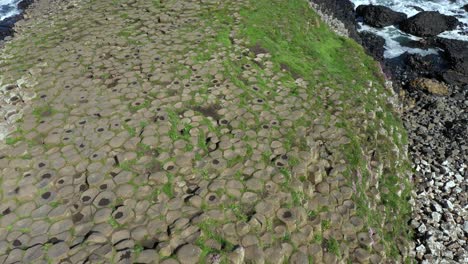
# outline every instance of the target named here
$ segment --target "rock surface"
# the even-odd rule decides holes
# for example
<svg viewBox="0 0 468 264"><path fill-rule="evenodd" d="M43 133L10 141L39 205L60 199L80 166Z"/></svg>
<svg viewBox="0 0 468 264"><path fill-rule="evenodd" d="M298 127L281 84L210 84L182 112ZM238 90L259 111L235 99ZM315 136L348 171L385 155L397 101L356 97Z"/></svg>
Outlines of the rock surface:
<svg viewBox="0 0 468 264"><path fill-rule="evenodd" d="M311 2L318 8L315 8L326 14L330 15L334 18L342 22L344 26L347 30L349 36L359 42L359 35L356 28L357 24L355 20L355 14L356 16L354 5L351 1L347 0L312 0Z"/></svg>
<svg viewBox="0 0 468 264"><path fill-rule="evenodd" d="M466 263L468 259L468 247L466 239L468 233L464 230L467 214L468 195L467 197L468 184L466 180L468 176L468 148L466 139L468 138L468 87L460 88L455 87L445 96L435 96L416 90L409 92L409 96L415 100L415 104L406 110L403 116L409 133L410 151L413 157L415 170L415 205L411 224L415 230L416 240L415 250L418 261L433 263L445 262L450 263Z"/></svg>
<svg viewBox="0 0 468 264"><path fill-rule="evenodd" d="M21 0L17 5L18 8L24 11L25 10L32 4L33 4L34 0Z"/></svg>
<svg viewBox="0 0 468 264"><path fill-rule="evenodd" d="M426 91L432 94L439 95L447 95L449 91L447 85L445 85L445 84L432 79L424 78L418 78L410 82L410 86L415 89Z"/></svg>
<svg viewBox="0 0 468 264"><path fill-rule="evenodd" d="M437 38L436 41L437 45L442 49L444 55L448 61L451 67L451 69L465 75L468 75L468 41L464 41L451 39L441 38Z"/></svg>
<svg viewBox="0 0 468 264"><path fill-rule="evenodd" d="M387 7L379 5L361 5L356 8L356 14L363 17L365 23L371 26L379 28L397 24L401 22L407 18L407 15L403 13L394 11Z"/></svg>
<svg viewBox="0 0 468 264"><path fill-rule="evenodd" d="M367 31L361 31L363 32L359 32L360 39L362 40L362 44L368 53L376 59L380 61L384 60L384 54L385 50L384 46L385 44L385 40L384 38Z"/></svg>
<svg viewBox="0 0 468 264"><path fill-rule="evenodd" d="M399 28L403 31L410 34L421 37L433 37L445 31L454 30L460 23L456 17L444 15L436 11L424 11L403 21L399 24Z"/></svg>
<svg viewBox="0 0 468 264"><path fill-rule="evenodd" d="M452 70L448 70L442 73L442 77L444 81L450 84L455 85L462 87L466 85L468 82L468 76Z"/></svg>
<svg viewBox="0 0 468 264"><path fill-rule="evenodd" d="M437 47L443 50L443 56L433 55L424 56L406 53L399 57L391 60L384 60L384 72L393 79L396 91L402 91L404 107L403 116L409 139L410 153L412 157L415 173L412 177L415 188L413 214L411 224L415 233L414 255L419 263L468 263L468 247L466 238L468 234L467 208L468 148L467 144L468 130L468 79L465 74L466 52L466 42L436 38L429 38L413 44L419 48ZM436 95L409 85L411 81L419 79L416 84L435 84L443 95ZM380 59L379 52L374 57ZM367 39L361 36L364 41Z"/></svg>
<svg viewBox="0 0 468 264"><path fill-rule="evenodd" d="M32 4L41 8L29 9L15 27L17 33L2 51L0 107L1 123L9 128L0 144L0 261L8 263L222 263L307 262L312 258L318 263L372 261L376 263L403 259L408 255L406 219L392 216L409 215L408 203L388 207L389 201L407 201L409 189L393 184L407 179L408 165L401 168L395 164L408 164L401 123L395 117L383 84L367 80L367 73L380 74L356 46L322 30L318 15L308 13L330 40L352 52L339 67L362 77L345 81L320 64L307 76L297 76L258 43L250 43L243 33L245 19L240 11L250 12L255 1L178 0L164 1L133 0L56 2L52 7L44 0ZM279 7L284 1L262 1ZM389 189L400 193L398 197L389 194ZM378 217L371 219L369 207Z"/></svg>

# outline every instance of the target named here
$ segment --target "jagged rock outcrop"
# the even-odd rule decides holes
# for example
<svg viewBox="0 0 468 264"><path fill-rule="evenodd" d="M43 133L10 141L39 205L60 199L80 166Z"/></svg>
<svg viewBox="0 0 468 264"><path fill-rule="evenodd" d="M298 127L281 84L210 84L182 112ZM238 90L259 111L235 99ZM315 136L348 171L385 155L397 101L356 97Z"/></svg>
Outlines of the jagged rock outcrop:
<svg viewBox="0 0 468 264"><path fill-rule="evenodd" d="M401 22L399 26L401 30L405 32L416 36L423 37L432 37L437 35L445 31L454 30L460 23L458 19L452 16L444 15L436 11L424 11Z"/></svg>
<svg viewBox="0 0 468 264"><path fill-rule="evenodd" d="M356 14L363 17L365 23L371 26L375 27L380 28L392 25L397 24L407 19L407 15L401 12L397 12L387 7L379 5L361 5L356 8Z"/></svg>
<svg viewBox="0 0 468 264"><path fill-rule="evenodd" d="M354 5L351 1L347 0L312 0L311 2L319 7L321 11L326 13L341 21L344 25L348 31L350 37L360 43L359 35L357 31L357 24L355 20L356 12L355 14Z"/></svg>

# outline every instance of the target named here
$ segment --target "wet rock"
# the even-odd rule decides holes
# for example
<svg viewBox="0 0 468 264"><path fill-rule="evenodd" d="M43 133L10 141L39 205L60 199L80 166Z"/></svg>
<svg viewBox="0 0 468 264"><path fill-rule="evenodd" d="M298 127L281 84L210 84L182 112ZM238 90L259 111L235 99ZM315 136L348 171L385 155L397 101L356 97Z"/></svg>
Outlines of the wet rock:
<svg viewBox="0 0 468 264"><path fill-rule="evenodd" d="M456 28L460 23L456 17L444 15L436 11L425 11L420 13L403 21L399 24L399 28L403 31L410 34L421 37L433 37L445 31L452 30Z"/></svg>
<svg viewBox="0 0 468 264"><path fill-rule="evenodd" d="M443 78L444 81L450 84L461 86L466 85L468 82L468 76L452 70L448 70L442 74Z"/></svg>
<svg viewBox="0 0 468 264"><path fill-rule="evenodd" d="M407 6L410 7L414 9L415 9L415 10L420 12L425 11L423 8L417 6L411 5Z"/></svg>
<svg viewBox="0 0 468 264"><path fill-rule="evenodd" d="M351 1L347 0L314 0L313 3L317 5L320 10L325 13L332 16L342 22L348 31L350 37L354 39L360 43L359 35L356 28L357 24L355 18L355 14L354 5Z"/></svg>
<svg viewBox="0 0 468 264"><path fill-rule="evenodd" d="M388 26L397 24L401 22L407 18L407 15L403 13L394 11L387 7L379 5L361 5L356 8L356 14L363 17L365 23L374 27L382 28Z"/></svg>
<svg viewBox="0 0 468 264"><path fill-rule="evenodd" d="M416 77L417 76L423 76L428 78L432 78L440 80L440 72L446 71L448 67L448 63L440 56L433 54L428 55L424 56L417 54L406 54L403 59L407 66L406 71L410 71L413 72L412 76Z"/></svg>
<svg viewBox="0 0 468 264"><path fill-rule="evenodd" d="M362 44L368 53L375 58L375 59L380 61L383 60L384 52L385 39L384 38L367 31L361 31L363 32L359 32L359 35L362 40Z"/></svg>
<svg viewBox="0 0 468 264"><path fill-rule="evenodd" d="M436 41L437 46L443 49L443 54L447 59L450 65L451 69L465 75L468 75L468 41L464 41L452 39L441 38L437 38Z"/></svg>
<svg viewBox="0 0 468 264"><path fill-rule="evenodd" d="M22 10L26 10L34 1L35 0L24 0L20 1L17 5L18 8Z"/></svg>

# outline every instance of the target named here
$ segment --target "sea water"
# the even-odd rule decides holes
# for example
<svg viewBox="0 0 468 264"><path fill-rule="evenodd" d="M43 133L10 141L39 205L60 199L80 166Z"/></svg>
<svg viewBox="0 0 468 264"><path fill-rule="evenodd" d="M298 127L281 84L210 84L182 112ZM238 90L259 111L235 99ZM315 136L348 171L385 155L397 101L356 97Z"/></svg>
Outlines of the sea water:
<svg viewBox="0 0 468 264"><path fill-rule="evenodd" d="M462 9L464 5L468 4L468 0L350 0L356 7L360 5L367 4L381 5L386 6L395 11L402 12L406 14L410 17L420 12L416 7L418 7L426 11L438 11L443 14L454 16L465 25L463 25L452 31L447 31L440 34L439 37L468 41L468 12ZM406 52L411 53L416 53L424 55L437 53L437 50L433 49L424 50L405 46L404 43L410 41L419 40L419 38L405 33L401 31L394 26L389 26L381 29L373 28L364 24L359 21L360 29L370 31L384 38L386 42L384 56L387 58L394 58Z"/></svg>
<svg viewBox="0 0 468 264"><path fill-rule="evenodd" d="M16 15L20 13L20 11L17 7L18 3L22 0L0 0L0 20Z"/></svg>

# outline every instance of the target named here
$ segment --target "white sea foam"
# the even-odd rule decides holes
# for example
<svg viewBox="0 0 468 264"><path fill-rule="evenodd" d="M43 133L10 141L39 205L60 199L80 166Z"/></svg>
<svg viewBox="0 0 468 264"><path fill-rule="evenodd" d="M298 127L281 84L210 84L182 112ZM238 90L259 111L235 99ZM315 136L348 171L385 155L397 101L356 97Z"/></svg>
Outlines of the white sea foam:
<svg viewBox="0 0 468 264"><path fill-rule="evenodd" d="M438 36L447 38L468 41L468 17L468 13L461 8L468 3L468 0L392 0L350 0L357 6L365 4L383 5L388 7L395 11L402 12L408 15L409 17L415 15L419 12L414 6L421 8L426 11L438 11L443 14L447 15L456 16L458 20L466 25L459 27L455 30L442 33ZM409 39L416 40L419 38L404 33L392 26L381 29L372 28L361 23L361 30L367 30L385 38L386 42L386 50L384 56L387 58L391 58L396 57L405 52L414 53L425 55L437 52L436 50L427 50L405 47L401 43Z"/></svg>
<svg viewBox="0 0 468 264"><path fill-rule="evenodd" d="M17 7L18 3L22 0L0 0L0 20L19 14L20 12Z"/></svg>
<svg viewBox="0 0 468 264"><path fill-rule="evenodd" d="M423 55L436 54L439 52L435 49L423 49L407 47L401 44L402 43L410 41L416 41L420 39L420 38L405 33L393 26L390 26L383 29L378 29L362 24L360 29L363 31L369 31L385 39L385 47L384 58L392 58L397 57L406 52L411 53L415 53Z"/></svg>

